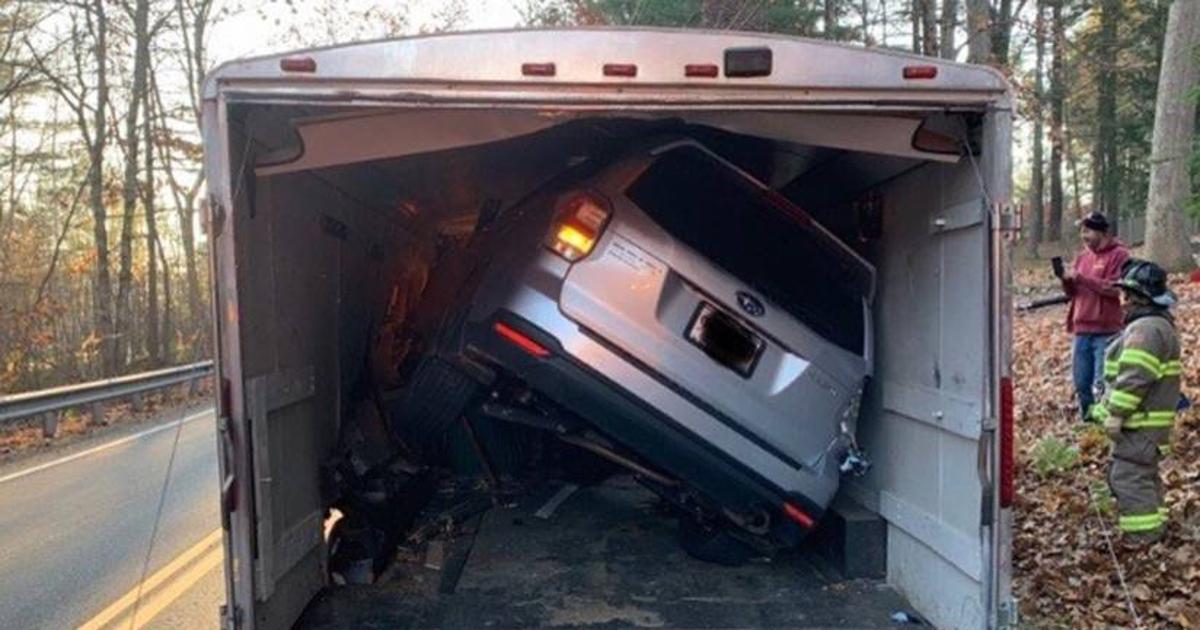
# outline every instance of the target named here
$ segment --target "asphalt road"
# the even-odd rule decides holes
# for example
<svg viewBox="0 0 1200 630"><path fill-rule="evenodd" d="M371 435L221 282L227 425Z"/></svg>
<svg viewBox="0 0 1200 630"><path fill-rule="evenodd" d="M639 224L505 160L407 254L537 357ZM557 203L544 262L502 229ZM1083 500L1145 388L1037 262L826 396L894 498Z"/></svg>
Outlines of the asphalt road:
<svg viewBox="0 0 1200 630"><path fill-rule="evenodd" d="M137 585L147 551L176 431L173 423L167 428L67 461L35 462L0 472L0 628L73 628L88 620ZM219 528L219 513L215 427L211 411L176 412L174 417L199 416L183 423L148 575ZM209 602L212 623L216 625L216 602Z"/></svg>

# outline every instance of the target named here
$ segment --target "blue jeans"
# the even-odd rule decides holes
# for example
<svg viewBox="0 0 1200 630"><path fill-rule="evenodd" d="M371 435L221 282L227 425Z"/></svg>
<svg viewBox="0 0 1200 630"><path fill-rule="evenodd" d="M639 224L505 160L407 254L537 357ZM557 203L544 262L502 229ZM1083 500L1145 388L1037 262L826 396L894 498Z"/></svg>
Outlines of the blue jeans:
<svg viewBox="0 0 1200 630"><path fill-rule="evenodd" d="M1073 354L1073 379L1081 415L1086 421L1088 412L1094 401L1094 387L1103 381L1105 352L1108 345L1115 335L1103 334L1078 334L1074 337Z"/></svg>

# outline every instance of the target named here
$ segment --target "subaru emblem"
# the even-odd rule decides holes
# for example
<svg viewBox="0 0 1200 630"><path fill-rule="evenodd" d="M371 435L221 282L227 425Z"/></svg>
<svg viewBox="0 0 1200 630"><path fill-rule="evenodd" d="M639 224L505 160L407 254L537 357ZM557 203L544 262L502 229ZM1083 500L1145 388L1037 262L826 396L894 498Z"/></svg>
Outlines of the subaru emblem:
<svg viewBox="0 0 1200 630"><path fill-rule="evenodd" d="M765 308L763 304L759 299L747 292L743 291L738 291L736 295L738 304L745 313L753 317L762 317L765 313Z"/></svg>

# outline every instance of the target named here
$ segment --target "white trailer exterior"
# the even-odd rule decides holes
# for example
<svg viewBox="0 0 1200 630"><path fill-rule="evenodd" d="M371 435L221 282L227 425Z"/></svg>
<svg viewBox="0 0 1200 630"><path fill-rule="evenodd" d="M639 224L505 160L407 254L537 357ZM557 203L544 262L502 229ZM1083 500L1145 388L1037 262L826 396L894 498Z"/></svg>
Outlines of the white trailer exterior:
<svg viewBox="0 0 1200 630"><path fill-rule="evenodd" d="M832 200L868 186L882 204L884 230L874 260L879 270L875 372L860 423L860 440L876 462L869 476L847 483L843 492L888 521L887 581L939 628L999 628L1011 625L1011 466L1010 305L1006 242L1014 226L1010 205L1012 94L1002 75L990 69L888 51L761 34L640 29L476 32L363 43L231 62L210 73L203 90L203 120L221 397L219 419L228 602L222 623L229 629L289 627L327 580L318 467L336 435L352 371L367 339L370 314L384 302L373 266L393 264L392 254L379 247L401 240L419 248L420 234L367 209L396 203L375 186L382 161L522 137L588 117L650 121L669 117L842 157L834 177L819 160L796 167ZM726 52L739 49L770 50L771 70L763 76L727 76ZM319 203L320 214L298 210ZM606 74L606 63L625 67Z"/></svg>

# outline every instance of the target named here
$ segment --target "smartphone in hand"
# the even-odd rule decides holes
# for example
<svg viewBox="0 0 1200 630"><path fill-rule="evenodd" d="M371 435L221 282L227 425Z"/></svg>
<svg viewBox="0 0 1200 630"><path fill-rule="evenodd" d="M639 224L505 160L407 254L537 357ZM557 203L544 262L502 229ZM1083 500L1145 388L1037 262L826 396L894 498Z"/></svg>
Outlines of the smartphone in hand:
<svg viewBox="0 0 1200 630"><path fill-rule="evenodd" d="M1065 270L1063 258L1060 256L1056 256L1051 259L1051 263L1054 275L1061 280L1065 274Z"/></svg>

